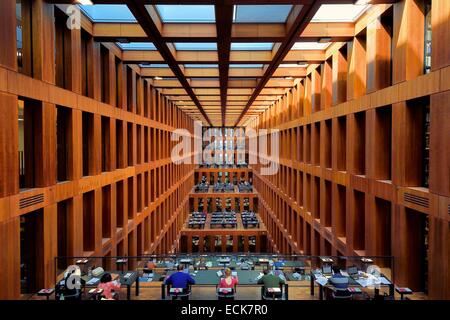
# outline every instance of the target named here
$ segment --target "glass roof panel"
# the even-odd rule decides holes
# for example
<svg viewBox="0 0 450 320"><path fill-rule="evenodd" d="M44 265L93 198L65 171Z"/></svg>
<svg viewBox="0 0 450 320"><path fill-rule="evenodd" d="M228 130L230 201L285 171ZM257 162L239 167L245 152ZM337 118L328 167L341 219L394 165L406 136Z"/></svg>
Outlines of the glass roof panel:
<svg viewBox="0 0 450 320"><path fill-rule="evenodd" d="M251 51L272 50L274 43L243 43L238 42L234 43L231 43L231 50L247 50Z"/></svg>
<svg viewBox="0 0 450 320"><path fill-rule="evenodd" d="M126 5L79 5L82 12L86 14L91 21L98 22L136 22L136 19Z"/></svg>
<svg viewBox="0 0 450 320"><path fill-rule="evenodd" d="M263 64L230 64L229 68L262 68L263 66Z"/></svg>
<svg viewBox="0 0 450 320"><path fill-rule="evenodd" d="M163 23L210 23L215 22L215 11L213 5L157 5L156 7L159 15Z"/></svg>
<svg viewBox="0 0 450 320"><path fill-rule="evenodd" d="M312 21L331 22L353 22L357 20L369 7L369 5L364 5L342 4L326 4L321 6L314 16Z"/></svg>
<svg viewBox="0 0 450 320"><path fill-rule="evenodd" d="M140 64L140 67L155 68L167 68L169 67L168 64Z"/></svg>
<svg viewBox="0 0 450 320"><path fill-rule="evenodd" d="M115 43L123 50L156 50L156 48L153 43L149 42L137 42L121 43L117 42L119 43Z"/></svg>
<svg viewBox="0 0 450 320"><path fill-rule="evenodd" d="M174 43L176 50L184 50L182 51L191 50L197 50L212 51L217 50L217 43L192 43L184 42L182 43Z"/></svg>
<svg viewBox="0 0 450 320"><path fill-rule="evenodd" d="M329 43L309 42L308 42L296 42L293 46L291 50L324 50L331 44Z"/></svg>
<svg viewBox="0 0 450 320"><path fill-rule="evenodd" d="M234 14L233 21L237 23L282 23L286 22L286 20L292 8L292 5L238 5L234 7Z"/></svg>
<svg viewBox="0 0 450 320"><path fill-rule="evenodd" d="M187 68L218 68L218 64L185 64L184 67Z"/></svg>

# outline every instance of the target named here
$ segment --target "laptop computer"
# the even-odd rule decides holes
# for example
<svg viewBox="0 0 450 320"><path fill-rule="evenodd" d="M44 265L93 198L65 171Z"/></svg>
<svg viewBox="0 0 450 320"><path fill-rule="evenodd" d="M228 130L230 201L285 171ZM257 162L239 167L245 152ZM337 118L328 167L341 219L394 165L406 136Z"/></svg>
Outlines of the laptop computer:
<svg viewBox="0 0 450 320"><path fill-rule="evenodd" d="M348 266L347 271L348 275L353 279L358 279L359 277L359 275L357 267L353 266L349 267Z"/></svg>
<svg viewBox="0 0 450 320"><path fill-rule="evenodd" d="M322 274L325 276L331 276L332 274L332 267L329 265L324 265L322 268Z"/></svg>

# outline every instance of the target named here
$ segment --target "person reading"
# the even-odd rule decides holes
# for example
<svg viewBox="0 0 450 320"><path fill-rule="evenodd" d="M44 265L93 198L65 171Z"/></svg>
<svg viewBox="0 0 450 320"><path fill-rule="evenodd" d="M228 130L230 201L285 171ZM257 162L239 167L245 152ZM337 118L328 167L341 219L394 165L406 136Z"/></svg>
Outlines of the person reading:
<svg viewBox="0 0 450 320"><path fill-rule="evenodd" d="M173 289L174 288L179 288L183 290L183 293L187 293L188 287L190 285L191 285L195 284L195 280L187 273L183 271L184 269L183 267L180 263L177 267L177 272L174 273L168 277L165 281L166 286L167 285L171 285ZM177 297L173 297L174 299Z"/></svg>
<svg viewBox="0 0 450 320"><path fill-rule="evenodd" d="M233 276L232 277L232 272L230 268L226 268L224 272L225 273L225 277L220 280L219 284L219 288L233 288L233 290L238 283L238 278Z"/></svg>
<svg viewBox="0 0 450 320"><path fill-rule="evenodd" d="M120 290L121 285L119 281L113 281L110 273L104 273L100 279L100 284L99 282L98 288L103 290L102 294L105 298L109 300L113 299L118 296L114 295L115 292Z"/></svg>
<svg viewBox="0 0 450 320"><path fill-rule="evenodd" d="M258 280L258 284L263 284L264 290L266 293L271 290L275 288L280 288L285 282L282 278L271 273L268 269L264 269L263 273L264 275ZM281 297L281 291L274 294L275 297Z"/></svg>
<svg viewBox="0 0 450 320"><path fill-rule="evenodd" d="M330 284L332 284L335 290L334 291L336 296L346 296L348 291L349 282L349 278L341 274L340 271L339 267L333 266L333 274L330 278L329 280Z"/></svg>

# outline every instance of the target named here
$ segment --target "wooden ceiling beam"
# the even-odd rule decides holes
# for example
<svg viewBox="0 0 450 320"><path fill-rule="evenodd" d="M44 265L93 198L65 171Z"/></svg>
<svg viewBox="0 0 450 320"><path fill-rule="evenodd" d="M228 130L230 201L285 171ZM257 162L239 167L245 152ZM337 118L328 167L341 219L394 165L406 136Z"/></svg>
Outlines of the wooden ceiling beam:
<svg viewBox="0 0 450 320"><path fill-rule="evenodd" d="M221 102L222 126L225 126L227 101L227 90L229 83L228 77L229 75L229 68L231 45L231 38L233 19L233 5L224 5L222 0L215 4L215 9L217 40L218 57L220 90Z"/></svg>
<svg viewBox="0 0 450 320"><path fill-rule="evenodd" d="M161 31L162 38L166 42L217 42L218 38L215 24L175 23L163 23ZM282 42L286 35L286 31L285 24L280 23L270 24L265 23L243 24L238 24L234 23L231 28L231 42ZM132 42L153 41L146 34L142 28L138 23L130 23L100 22L98 23L92 23L92 34L96 41L102 41L102 42L126 40ZM355 31L355 27L354 23L344 22L311 22L305 29L299 37L298 41L313 41L324 37L331 38L331 41L342 41L342 39L349 39L354 36Z"/></svg>
<svg viewBox="0 0 450 320"><path fill-rule="evenodd" d="M219 68L184 68L184 74L186 78L219 78ZM229 68L229 78L261 78L264 74L264 70L261 68ZM176 77L170 68L152 68L142 67L139 72L140 76L144 78L160 76L161 77ZM278 68L272 77L286 77L301 78L306 76L306 68L302 67L296 68Z"/></svg>
<svg viewBox="0 0 450 320"><path fill-rule="evenodd" d="M273 57L271 51L231 51L230 56L230 64L271 64ZM218 51L177 51L176 58L176 62L179 64L218 64ZM167 63L161 54L157 51L135 50L127 50L122 52L122 56L124 63L142 63L163 64ZM325 60L325 50L291 50L284 57L283 63L295 63L299 61L305 61L310 63L321 62Z"/></svg>

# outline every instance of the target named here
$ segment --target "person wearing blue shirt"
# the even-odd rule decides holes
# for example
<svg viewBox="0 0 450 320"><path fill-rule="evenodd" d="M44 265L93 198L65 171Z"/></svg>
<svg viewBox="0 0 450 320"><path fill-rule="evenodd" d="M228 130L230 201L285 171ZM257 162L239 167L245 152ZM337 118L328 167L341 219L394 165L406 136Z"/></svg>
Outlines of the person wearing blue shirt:
<svg viewBox="0 0 450 320"><path fill-rule="evenodd" d="M329 281L333 286L335 290L334 292L336 296L344 296L348 295L348 291L347 291L349 284L349 278L345 276L340 273L340 269L337 267L333 267L333 274L330 278Z"/></svg>
<svg viewBox="0 0 450 320"><path fill-rule="evenodd" d="M183 272L183 267L180 263L177 267L177 272L174 273L168 277L165 281L165 285L170 285L174 288L182 288L184 293L185 292L187 291L189 285L195 284L195 280L188 274L190 273Z"/></svg>
<svg viewBox="0 0 450 320"><path fill-rule="evenodd" d="M275 270L279 270L284 268L285 264L282 260L280 260L274 259L274 261L273 266Z"/></svg>

